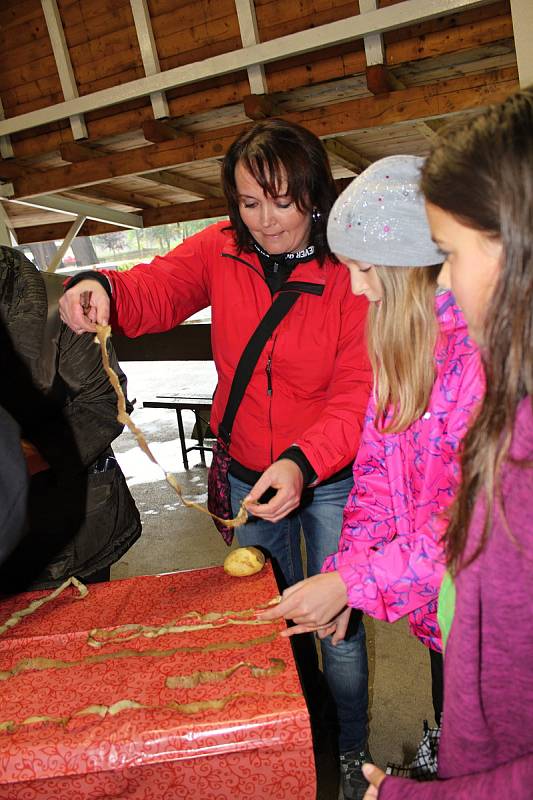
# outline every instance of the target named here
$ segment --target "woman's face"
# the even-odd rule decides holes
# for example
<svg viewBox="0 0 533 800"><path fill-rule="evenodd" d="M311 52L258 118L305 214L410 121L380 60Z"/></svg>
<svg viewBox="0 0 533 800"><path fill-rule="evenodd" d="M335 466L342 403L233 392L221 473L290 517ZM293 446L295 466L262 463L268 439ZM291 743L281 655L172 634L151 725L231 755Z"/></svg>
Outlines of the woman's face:
<svg viewBox="0 0 533 800"><path fill-rule="evenodd" d="M502 247L501 242L461 223L448 212L426 201L426 208L433 238L446 257L439 275L438 282L440 286L451 290L467 321L470 334L477 342L481 344L484 318L501 269Z"/></svg>
<svg viewBox="0 0 533 800"><path fill-rule="evenodd" d="M369 263L350 259L340 254L336 254L337 259L344 264L350 272L351 287L353 295L365 295L370 302L377 302L381 300L383 296L383 288L380 280L374 265Z"/></svg>
<svg viewBox="0 0 533 800"><path fill-rule="evenodd" d="M286 180L281 187L281 194L275 198L265 194L255 179L239 161L235 169L235 180L239 204L239 211L241 218L253 237L264 250L273 255L297 251L306 247L309 243L311 223L311 215L300 211L290 197L286 195Z"/></svg>

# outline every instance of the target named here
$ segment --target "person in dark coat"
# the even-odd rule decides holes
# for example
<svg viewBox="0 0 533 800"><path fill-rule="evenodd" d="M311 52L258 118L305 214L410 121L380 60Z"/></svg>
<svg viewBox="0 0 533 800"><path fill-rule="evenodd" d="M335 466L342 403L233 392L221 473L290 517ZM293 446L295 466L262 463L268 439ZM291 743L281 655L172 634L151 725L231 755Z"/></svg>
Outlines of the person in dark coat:
<svg viewBox="0 0 533 800"><path fill-rule="evenodd" d="M124 428L117 420L116 395L102 367L100 351L92 335L76 336L60 321L57 305L63 286L60 276L42 273L16 249L0 246L0 312L17 355L29 371L33 384L30 394L22 388L22 380L4 380L0 395L0 402L15 416L21 427L30 479L26 536L0 569L0 592L56 586L72 574L85 581L108 579L110 566L125 553L141 533L140 516L110 445ZM125 393L127 380L111 350L110 358Z"/></svg>
<svg viewBox="0 0 533 800"><path fill-rule="evenodd" d="M22 536L25 516L28 480L25 461L21 446L19 429L13 418L0 406L0 564L4 561Z"/></svg>

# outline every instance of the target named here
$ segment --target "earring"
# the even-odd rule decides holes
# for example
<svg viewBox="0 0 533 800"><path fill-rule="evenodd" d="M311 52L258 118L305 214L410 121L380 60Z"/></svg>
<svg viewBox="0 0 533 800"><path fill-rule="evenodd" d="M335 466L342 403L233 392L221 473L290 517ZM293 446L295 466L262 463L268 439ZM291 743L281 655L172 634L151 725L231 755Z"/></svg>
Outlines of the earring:
<svg viewBox="0 0 533 800"><path fill-rule="evenodd" d="M320 211L315 207L314 207L311 214L312 220L315 224L320 219L322 215Z"/></svg>

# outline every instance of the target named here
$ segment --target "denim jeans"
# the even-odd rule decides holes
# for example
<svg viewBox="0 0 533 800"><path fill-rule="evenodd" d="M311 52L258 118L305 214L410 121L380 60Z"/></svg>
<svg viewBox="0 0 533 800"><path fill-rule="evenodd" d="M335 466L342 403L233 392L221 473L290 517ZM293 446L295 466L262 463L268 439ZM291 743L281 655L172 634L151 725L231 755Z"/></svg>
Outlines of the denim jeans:
<svg viewBox="0 0 533 800"><path fill-rule="evenodd" d="M302 580L304 576L299 532L303 531L306 548L308 577L319 573L326 556L337 550L342 523L343 509L354 481L350 478L305 491L299 508L278 523L274 523L251 517L246 525L235 530L240 546L257 545L270 553L281 589ZM320 641L325 676L335 704L338 727L340 753L363 749L367 739L368 693L368 669L365 634L360 612L353 611L347 638L333 647L330 635ZM251 486L230 475L231 499L234 515L238 511L241 501L249 492ZM295 656L298 662L298 646L295 646ZM306 669L299 663L300 675ZM298 635L293 640L300 639L305 635Z"/></svg>

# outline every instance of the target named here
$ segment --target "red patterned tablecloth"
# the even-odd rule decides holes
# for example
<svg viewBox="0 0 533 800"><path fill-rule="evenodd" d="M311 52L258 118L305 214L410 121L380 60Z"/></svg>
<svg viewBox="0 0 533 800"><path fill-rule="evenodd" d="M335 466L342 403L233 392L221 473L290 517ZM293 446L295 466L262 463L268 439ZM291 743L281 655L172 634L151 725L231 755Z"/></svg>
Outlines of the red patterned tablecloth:
<svg viewBox="0 0 533 800"><path fill-rule="evenodd" d="M231 578L218 568L138 578L91 586L88 596L80 600L72 587L0 637L0 800L65 800L112 797L143 799L184 798L197 800L315 798L314 766L309 720L288 641L278 636L279 624L248 624L255 616L246 612L268 602L278 592L270 568L248 578ZM46 592L21 595L0 604L0 624L18 609ZM204 616L219 611L220 620Z"/></svg>

